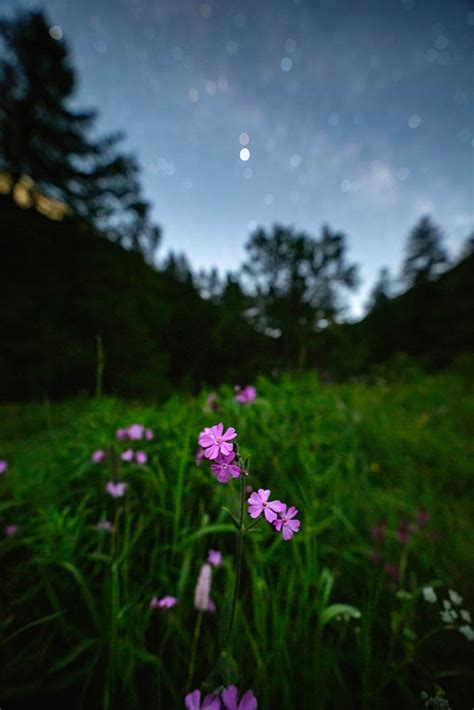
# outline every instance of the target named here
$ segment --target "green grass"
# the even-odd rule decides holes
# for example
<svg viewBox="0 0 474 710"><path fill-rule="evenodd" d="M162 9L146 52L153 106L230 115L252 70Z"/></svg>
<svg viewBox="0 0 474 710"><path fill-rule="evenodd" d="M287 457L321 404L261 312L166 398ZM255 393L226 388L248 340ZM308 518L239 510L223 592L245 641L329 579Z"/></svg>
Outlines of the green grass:
<svg viewBox="0 0 474 710"><path fill-rule="evenodd" d="M17 535L0 540L1 567L7 574L1 590L2 666L0 680L1 708L28 708L34 698L72 707L117 708L181 708L188 675L192 674L192 688L240 682L244 689L253 688L261 708L421 708L420 692L443 688L453 708L471 708L473 644L455 629L442 629L438 604L424 602L421 587L432 584L441 599L453 588L464 597L464 608L474 611L472 552L474 508L472 485L474 398L468 374L455 371L434 376L414 376L406 382L325 386L310 376L258 382L258 401L244 408L234 401L230 387L219 390L220 414L204 413L205 392L197 399L176 397L160 408L109 399L0 408L0 458L7 458L11 467L0 483L0 523L20 525ZM249 458L249 486L270 488L273 496L298 506L303 529L288 543L262 523L244 535L242 587L231 641L225 644L235 577L236 516L239 504L239 482L218 485L206 464L197 469L194 459L198 431L220 420L238 430L240 451ZM89 455L98 448L123 450L114 437L115 428L140 422L154 429L154 441L140 443L150 456L148 466L115 463L115 476L128 482L127 496L115 502L103 490L112 473L107 464L92 465ZM197 575L210 547L224 551L224 563L214 573L212 594L218 613L204 615L196 649L196 668L190 667L197 615L192 602ZM383 559L401 567L401 580L396 584L369 557L373 547L369 530L381 520L388 522ZM399 523L412 520L417 509L429 510L431 522L404 546L394 535ZM177 595L180 604L166 614L148 607L152 595ZM115 522L115 534L98 532L93 525L103 516Z"/></svg>

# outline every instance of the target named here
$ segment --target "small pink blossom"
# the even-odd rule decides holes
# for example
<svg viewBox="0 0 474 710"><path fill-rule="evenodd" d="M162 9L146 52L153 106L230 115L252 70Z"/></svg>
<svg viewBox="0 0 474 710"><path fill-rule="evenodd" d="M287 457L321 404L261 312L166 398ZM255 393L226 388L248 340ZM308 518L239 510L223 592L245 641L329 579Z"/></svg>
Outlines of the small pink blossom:
<svg viewBox="0 0 474 710"><path fill-rule="evenodd" d="M146 453L142 451L137 451L135 455L135 459L136 463L142 465L142 464L146 464L148 460L148 457Z"/></svg>
<svg viewBox="0 0 474 710"><path fill-rule="evenodd" d="M268 523L272 523L277 519L277 515L282 509L283 504L279 501L268 501L271 490L258 489L258 492L253 492L250 496L247 501L249 505L248 510L250 516L255 519L263 513L264 516Z"/></svg>
<svg viewBox="0 0 474 710"><path fill-rule="evenodd" d="M227 483L230 479L239 477L241 473L240 467L232 462L236 459L235 452L232 451L229 455L224 455L220 454L215 461L210 467L212 472L220 483Z"/></svg>
<svg viewBox="0 0 474 710"><path fill-rule="evenodd" d="M414 530L412 524L408 522L402 522L398 527L396 534L397 539L404 544L408 542L411 538L413 534Z"/></svg>
<svg viewBox="0 0 474 710"><path fill-rule="evenodd" d="M205 411L216 412L219 410L219 407L217 395L215 392L211 392L207 397L204 409Z"/></svg>
<svg viewBox="0 0 474 710"><path fill-rule="evenodd" d="M236 685L231 685L223 690L221 695L225 710L257 710L257 700L252 690L247 691L241 698L238 704L238 693Z"/></svg>
<svg viewBox="0 0 474 710"><path fill-rule="evenodd" d="M211 549L208 552L208 561L212 566L216 567L220 565L222 561L222 554L220 551Z"/></svg>
<svg viewBox="0 0 474 710"><path fill-rule="evenodd" d="M205 450L204 454L207 459L216 460L219 454L226 455L231 453L233 449L233 444L228 442L237 436L235 429L230 427L224 432L223 424L220 423L211 427L207 427L200 433L198 441L199 445Z"/></svg>
<svg viewBox="0 0 474 710"><path fill-rule="evenodd" d="M103 461L105 457L105 452L102 450L98 450L94 451L91 457L92 462L95 463L99 463Z"/></svg>
<svg viewBox="0 0 474 710"><path fill-rule="evenodd" d="M204 451L205 450L200 447L198 447L198 448L195 455L195 462L196 466L201 466L202 461L204 457Z"/></svg>
<svg viewBox="0 0 474 710"><path fill-rule="evenodd" d="M373 540L377 545L381 544L384 540L386 533L386 522L380 522L379 524L371 529L371 536Z"/></svg>
<svg viewBox="0 0 474 710"><path fill-rule="evenodd" d="M250 385L248 385L243 388L240 388L235 396L236 401L237 401L241 404L249 404L255 401L257 395L256 388Z"/></svg>
<svg viewBox="0 0 474 710"><path fill-rule="evenodd" d="M219 697L213 694L206 694L201 705L201 691L197 689L185 696L185 707L189 710L221 710L221 703Z"/></svg>
<svg viewBox="0 0 474 710"><path fill-rule="evenodd" d="M202 612L207 611L215 611L215 605L210 596L212 576L212 566L208 563L204 563L201 567L199 574L194 597L194 605L197 610Z"/></svg>
<svg viewBox="0 0 474 710"><path fill-rule="evenodd" d="M143 438L145 431L144 426L139 424L132 424L127 431L128 438L131 440L139 440Z"/></svg>
<svg viewBox="0 0 474 710"><path fill-rule="evenodd" d="M425 510L421 509L415 512L415 519L416 521L422 528L426 526L430 521L431 517L429 513Z"/></svg>
<svg viewBox="0 0 474 710"><path fill-rule="evenodd" d="M8 464L6 460L0 460L0 475L6 473L8 469Z"/></svg>
<svg viewBox="0 0 474 710"><path fill-rule="evenodd" d="M400 568L396 565L392 563L386 563L384 567L384 571L386 572L387 576L391 578L395 582L399 581L400 577Z"/></svg>
<svg viewBox="0 0 474 710"><path fill-rule="evenodd" d="M105 489L112 497L116 498L124 496L127 485L125 482L121 482L115 483L112 481L110 481L106 484Z"/></svg>
<svg viewBox="0 0 474 710"><path fill-rule="evenodd" d="M148 428L145 431L145 439L149 441L153 439L154 437L154 431Z"/></svg>
<svg viewBox="0 0 474 710"><path fill-rule="evenodd" d="M95 526L97 530L101 531L105 531L111 533L115 530L111 522L107 520L101 520Z"/></svg>
<svg viewBox="0 0 474 710"><path fill-rule="evenodd" d="M275 528L278 532L282 532L283 539L287 541L291 539L295 533L299 531L301 524L299 520L294 519L298 512L298 511L294 506L288 507L283 503L279 515L279 516L273 523Z"/></svg>
<svg viewBox="0 0 474 710"><path fill-rule="evenodd" d="M119 440L123 440L127 439L128 436L127 431L125 428L120 428L116 430L116 438Z"/></svg>
<svg viewBox="0 0 474 710"><path fill-rule="evenodd" d="M178 599L173 596L168 595L160 599L155 596L153 596L150 602L150 607L153 608L170 609L178 603Z"/></svg>
<svg viewBox="0 0 474 710"><path fill-rule="evenodd" d="M126 450L121 454L121 459L124 461L129 462L133 460L134 456L134 451L130 448Z"/></svg>
<svg viewBox="0 0 474 710"><path fill-rule="evenodd" d="M19 526L14 524L9 524L4 527L4 533L6 537L11 537L15 535L18 531L19 530Z"/></svg>

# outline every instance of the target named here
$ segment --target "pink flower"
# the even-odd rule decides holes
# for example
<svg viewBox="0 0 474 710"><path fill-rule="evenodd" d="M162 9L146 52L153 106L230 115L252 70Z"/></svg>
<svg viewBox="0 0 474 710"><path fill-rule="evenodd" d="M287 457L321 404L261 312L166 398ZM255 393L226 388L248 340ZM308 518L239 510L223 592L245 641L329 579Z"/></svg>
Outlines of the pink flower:
<svg viewBox="0 0 474 710"><path fill-rule="evenodd" d="M219 406L218 401L217 394L213 392L208 395L205 405L204 410L207 411L215 412L219 410Z"/></svg>
<svg viewBox="0 0 474 710"><path fill-rule="evenodd" d="M194 597L194 605L197 610L202 612L207 611L215 611L215 604L210 598L210 593L212 577L212 569L210 563L204 563L201 567L199 574Z"/></svg>
<svg viewBox="0 0 474 710"><path fill-rule="evenodd" d="M15 535L18 531L19 530L19 526L14 524L9 524L4 527L4 533L6 537L11 537Z"/></svg>
<svg viewBox="0 0 474 710"><path fill-rule="evenodd" d="M400 568L396 565L392 563L386 563L384 567L384 570L389 577L395 582L399 581L400 577Z"/></svg>
<svg viewBox="0 0 474 710"><path fill-rule="evenodd" d="M282 509L283 504L279 501L268 501L271 490L258 489L258 492L253 492L250 496L247 501L249 505L248 509L249 515L253 518L257 518L263 513L267 522L272 523L277 519L277 515Z"/></svg>
<svg viewBox="0 0 474 710"><path fill-rule="evenodd" d="M223 690L221 695L225 710L257 710L257 700L252 690L247 691L241 698L240 702L237 705L238 695L237 687L235 685L231 685Z"/></svg>
<svg viewBox="0 0 474 710"><path fill-rule="evenodd" d="M94 451L91 457L92 462L95 463L99 463L103 461L105 457L105 452L102 450L98 450Z"/></svg>
<svg viewBox="0 0 474 710"><path fill-rule="evenodd" d="M200 447L198 447L198 448L195 455L195 462L196 466L200 466L204 457L204 451L205 450Z"/></svg>
<svg viewBox="0 0 474 710"><path fill-rule="evenodd" d="M127 439L128 436L127 431L125 428L120 428L116 430L116 438L119 440L123 440Z"/></svg>
<svg viewBox="0 0 474 710"><path fill-rule="evenodd" d="M206 695L201 705L201 690L195 690L185 696L185 705L188 710L220 710L221 704L219 697L212 694Z"/></svg>
<svg viewBox="0 0 474 710"><path fill-rule="evenodd" d="M385 537L386 531L386 522L380 522L379 524L371 529L371 536L374 542L378 545L382 543Z"/></svg>
<svg viewBox="0 0 474 710"><path fill-rule="evenodd" d="M110 481L106 484L105 489L112 497L116 498L124 496L127 485L125 482L121 482L115 483L112 481Z"/></svg>
<svg viewBox="0 0 474 710"><path fill-rule="evenodd" d="M112 533L114 529L113 526L111 522L107 520L101 520L95 525L96 529L100 531L104 531Z"/></svg>
<svg viewBox="0 0 474 710"><path fill-rule="evenodd" d="M215 463L210 466L212 472L220 483L227 483L230 479L239 477L241 472L239 466L232 463L236 456L234 451L227 455L219 455L217 458Z"/></svg>
<svg viewBox="0 0 474 710"><path fill-rule="evenodd" d="M151 440L154 438L154 434L152 430L148 428L148 429L145 430L145 436L146 440Z"/></svg>
<svg viewBox="0 0 474 710"><path fill-rule="evenodd" d="M146 464L148 460L148 457L146 453L142 451L137 451L135 455L135 459L136 463L141 464Z"/></svg>
<svg viewBox="0 0 474 710"><path fill-rule="evenodd" d="M415 514L415 518L416 522L421 526L419 527L425 527L430 521L430 514L425 510L423 509L419 509Z"/></svg>
<svg viewBox="0 0 474 710"><path fill-rule="evenodd" d="M211 565L216 567L220 565L222 561L222 553L219 551L210 549L208 552L208 561Z"/></svg>
<svg viewBox="0 0 474 710"><path fill-rule="evenodd" d="M396 535L397 539L402 543L407 543L411 538L414 531L412 523L406 522L402 522L399 526L397 530Z"/></svg>
<svg viewBox="0 0 474 710"><path fill-rule="evenodd" d="M168 595L160 599L155 596L151 599L150 603L150 607L153 608L170 609L178 603L178 599L176 597Z"/></svg>
<svg viewBox="0 0 474 710"><path fill-rule="evenodd" d="M127 431L128 438L131 440L139 440L143 438L145 431L143 425L136 424L132 424Z"/></svg>
<svg viewBox="0 0 474 710"><path fill-rule="evenodd" d="M234 445L228 442L237 436L235 429L230 427L224 432L223 424L220 423L211 427L207 427L200 433L198 441L199 445L205 449L204 456L209 459L216 460L219 454L226 455L231 454Z"/></svg>
<svg viewBox="0 0 474 710"><path fill-rule="evenodd" d="M121 459L124 461L129 462L133 460L134 456L134 451L130 448L126 450L121 454Z"/></svg>
<svg viewBox="0 0 474 710"><path fill-rule="evenodd" d="M8 464L6 460L0 460L0 474L4 474L7 472L8 468Z"/></svg>
<svg viewBox="0 0 474 710"><path fill-rule="evenodd" d="M249 404L255 401L257 395L256 390L254 386L247 385L246 387L240 388L235 396L236 401L242 404Z"/></svg>
<svg viewBox="0 0 474 710"><path fill-rule="evenodd" d="M282 504L279 516L273 523L275 528L278 532L282 532L283 539L287 541L291 539L295 533L299 531L301 522L294 519L298 512L298 510L293 506L287 508L286 504Z"/></svg>

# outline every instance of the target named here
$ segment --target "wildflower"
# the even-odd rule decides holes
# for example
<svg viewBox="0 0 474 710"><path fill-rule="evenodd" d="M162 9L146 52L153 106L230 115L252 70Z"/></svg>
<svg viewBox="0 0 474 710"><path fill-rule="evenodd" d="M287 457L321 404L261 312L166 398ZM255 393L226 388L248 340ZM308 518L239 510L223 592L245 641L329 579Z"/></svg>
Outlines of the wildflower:
<svg viewBox="0 0 474 710"><path fill-rule="evenodd" d="M222 483L227 483L232 478L236 478L240 476L241 471L239 466L233 463L236 457L235 452L231 451L228 455L219 455L215 461L210 467L217 480Z"/></svg>
<svg viewBox="0 0 474 710"><path fill-rule="evenodd" d="M112 533L114 529L113 526L111 522L107 520L101 520L95 525L96 529L100 531L104 531Z"/></svg>
<svg viewBox="0 0 474 710"><path fill-rule="evenodd" d="M153 596L150 602L150 607L155 608L170 609L178 603L178 599L176 597L168 595L160 599L155 596Z"/></svg>
<svg viewBox="0 0 474 710"><path fill-rule="evenodd" d="M253 386L248 385L243 388L239 388L235 396L236 401L237 401L241 404L249 404L255 401L257 395L256 390L257 389Z"/></svg>
<svg viewBox="0 0 474 710"><path fill-rule="evenodd" d="M474 631L471 626L467 625L464 625L459 627L459 631L465 636L468 641L474 641Z"/></svg>
<svg viewBox="0 0 474 710"><path fill-rule="evenodd" d="M386 522L380 522L379 524L371 529L371 536L373 540L376 544L381 544L385 538L386 530Z"/></svg>
<svg viewBox="0 0 474 710"><path fill-rule="evenodd" d="M263 514L268 523L272 523L277 519L277 515L282 509L283 504L279 501L268 501L271 490L258 489L258 492L253 492L250 496L247 501L249 505L248 509L249 517L256 518Z"/></svg>
<svg viewBox="0 0 474 710"><path fill-rule="evenodd" d="M460 612L461 618L469 623L471 623L471 615L469 611L467 610L461 610Z"/></svg>
<svg viewBox="0 0 474 710"><path fill-rule="evenodd" d="M442 611L440 611L440 616L443 622L447 624L451 624L456 620L457 616L458 616L456 611L455 610L451 610L445 606L445 609Z"/></svg>
<svg viewBox="0 0 474 710"><path fill-rule="evenodd" d="M210 594L212 575L212 566L208 563L204 563L201 567L199 574L194 597L194 605L197 610L202 612L207 611L214 611L215 607L214 603L210 598Z"/></svg>
<svg viewBox="0 0 474 710"><path fill-rule="evenodd" d="M419 527L424 527L428 524L430 520L430 516L428 512L423 509L421 509L415 512L415 518L416 522L421 526Z"/></svg>
<svg viewBox="0 0 474 710"><path fill-rule="evenodd" d="M301 524L299 520L294 519L298 512L298 511L293 505L288 508L286 504L281 504L279 515L273 524L275 528L278 532L282 532L283 539L287 541L291 539L295 533L299 531Z"/></svg>
<svg viewBox="0 0 474 710"><path fill-rule="evenodd" d="M210 549L208 552L208 563L216 567L220 565L222 561L222 553L219 551Z"/></svg>
<svg viewBox="0 0 474 710"><path fill-rule="evenodd" d="M6 460L0 460L0 475L6 473L8 469L8 464Z"/></svg>
<svg viewBox="0 0 474 710"><path fill-rule="evenodd" d="M103 461L105 457L105 452L102 450L98 450L94 451L91 457L92 462L95 463L99 463Z"/></svg>
<svg viewBox="0 0 474 710"><path fill-rule="evenodd" d="M369 556L369 560L376 566L380 565L383 561L383 559L382 555L379 550L374 550L370 552Z"/></svg>
<svg viewBox="0 0 474 710"><path fill-rule="evenodd" d="M205 696L201 705L201 694L200 690L195 690L185 696L185 705L188 710L220 710L221 706L219 697L213 694L209 694Z"/></svg>
<svg viewBox="0 0 474 710"><path fill-rule="evenodd" d="M449 590L448 592L452 603L456 605L457 606L461 606L463 601L462 597L456 592L452 590Z"/></svg>
<svg viewBox="0 0 474 710"><path fill-rule="evenodd" d="M136 424L132 424L127 431L128 438L131 440L139 440L143 438L145 431L143 425Z"/></svg>
<svg viewBox="0 0 474 710"><path fill-rule="evenodd" d="M395 582L399 581L400 577L400 570L398 566L392 563L386 563L384 567L384 571L386 572L387 576L391 578Z"/></svg>
<svg viewBox="0 0 474 710"><path fill-rule="evenodd" d="M127 430L124 428L120 428L116 430L116 438L119 440L123 440L127 439L128 435Z"/></svg>
<svg viewBox="0 0 474 710"><path fill-rule="evenodd" d="M123 497L124 494L127 487L127 483L123 482L114 483L113 481L109 481L105 486L105 490L114 498Z"/></svg>
<svg viewBox="0 0 474 710"><path fill-rule="evenodd" d="M235 685L231 685L223 690L221 695L225 710L256 710L257 706L257 700L252 690L247 691L241 698L239 703L237 705L238 695L237 687Z"/></svg>
<svg viewBox="0 0 474 710"><path fill-rule="evenodd" d="M139 465L146 464L148 460L148 457L146 453L142 451L137 451L135 455L135 459L136 463L141 464Z"/></svg>
<svg viewBox="0 0 474 710"><path fill-rule="evenodd" d="M433 588L434 587L424 587L422 590L423 596L425 600L426 601L430 603L435 603L437 600L437 596Z"/></svg>
<svg viewBox="0 0 474 710"><path fill-rule="evenodd" d="M214 391L208 395L204 408L205 411L217 412L219 409L219 407L217 395Z"/></svg>
<svg viewBox="0 0 474 710"><path fill-rule="evenodd" d="M200 466L204 457L204 451L205 450L200 447L198 447L198 448L195 455L195 464L196 466Z"/></svg>
<svg viewBox="0 0 474 710"><path fill-rule="evenodd" d="M397 530L396 536L398 540L402 543L407 543L411 538L413 533L413 529L410 523L406 522L402 522L399 526Z"/></svg>
<svg viewBox="0 0 474 710"><path fill-rule="evenodd" d="M207 427L200 433L198 442L205 450L204 454L207 459L216 460L219 454L226 455L231 454L234 445L228 442L237 436L235 429L230 427L224 432L223 424L220 423L209 428Z"/></svg>
<svg viewBox="0 0 474 710"><path fill-rule="evenodd" d="M133 460L134 456L134 451L130 448L126 450L121 454L121 459L124 461L129 462Z"/></svg>
<svg viewBox="0 0 474 710"><path fill-rule="evenodd" d="M154 437L154 431L148 428L146 429L145 430L145 439L149 441L153 439Z"/></svg>
<svg viewBox="0 0 474 710"><path fill-rule="evenodd" d="M11 537L15 535L18 531L19 530L19 526L14 524L9 524L4 527L4 533L6 537Z"/></svg>

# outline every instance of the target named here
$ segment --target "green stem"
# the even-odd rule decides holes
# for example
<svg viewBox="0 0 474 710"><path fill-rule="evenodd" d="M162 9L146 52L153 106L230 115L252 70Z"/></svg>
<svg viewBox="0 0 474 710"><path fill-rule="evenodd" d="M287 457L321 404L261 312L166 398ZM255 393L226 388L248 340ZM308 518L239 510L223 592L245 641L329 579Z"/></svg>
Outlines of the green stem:
<svg viewBox="0 0 474 710"><path fill-rule="evenodd" d="M190 693L194 673L196 657L197 650L201 629L203 612L198 612L194 631L192 649L191 653L191 657L186 685L186 693Z"/></svg>
<svg viewBox="0 0 474 710"><path fill-rule="evenodd" d="M237 601L240 588L242 565L242 557L243 539L244 527L243 523L244 519L245 489L245 476L241 476L240 479L241 483L240 500L240 517L239 526L237 534L236 559L236 568L234 592L233 597L229 626L227 634L226 645L227 645L231 637L234 624Z"/></svg>

